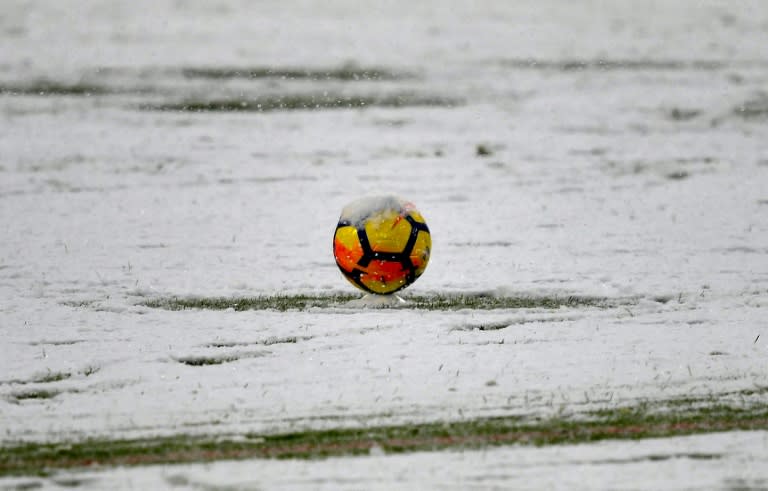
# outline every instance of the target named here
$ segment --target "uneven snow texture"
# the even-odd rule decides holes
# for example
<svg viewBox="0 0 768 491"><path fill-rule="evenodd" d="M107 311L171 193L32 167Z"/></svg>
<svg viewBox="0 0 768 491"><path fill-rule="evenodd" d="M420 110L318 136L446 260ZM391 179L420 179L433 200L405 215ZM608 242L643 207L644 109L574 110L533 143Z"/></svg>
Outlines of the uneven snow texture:
<svg viewBox="0 0 768 491"><path fill-rule="evenodd" d="M768 7L765 2L458 2L447 9L442 2L225 2L191 1L37 2L3 0L0 23L0 162L0 440L41 440L195 432L272 431L505 414L545 414L689 394L709 394L768 385L768 50ZM577 308L554 311L431 312L349 309L302 312L162 311L138 306L147 299L175 295L253 295L351 290L335 267L330 244L340 208L359 196L391 191L415 201L429 222L434 248L430 266L410 292L491 291L501 295L574 294L638 299L637 304L615 309ZM418 94L462 101L454 106L255 112L160 112L141 109L151 102L306 94ZM393 80L194 78L183 74L188 67L301 67L331 69L347 65L388 69L405 75ZM685 460L637 464L638 477L656 479L647 469L681 465L685 474L717 488L730 473L700 470L711 463ZM42 81L108 88L107 95L14 95ZM442 453L415 456L440 469L472 474L477 453ZM276 483L286 475L278 465L296 465L330 477L346 459L317 463L274 463ZM524 461L561 450L512 448L488 451ZM746 439L746 455L765 455L765 439L760 433ZM218 365L190 366L180 361L199 356L235 359ZM472 329L486 323L509 323L503 330ZM24 395L44 389L54 397L31 399ZM413 466L406 455L386 461Z"/></svg>

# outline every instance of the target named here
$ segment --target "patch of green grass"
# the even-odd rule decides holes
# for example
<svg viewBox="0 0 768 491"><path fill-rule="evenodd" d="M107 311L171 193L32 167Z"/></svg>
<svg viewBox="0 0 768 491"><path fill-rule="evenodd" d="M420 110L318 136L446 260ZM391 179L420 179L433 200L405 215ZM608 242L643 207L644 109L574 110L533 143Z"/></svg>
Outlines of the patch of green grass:
<svg viewBox="0 0 768 491"><path fill-rule="evenodd" d="M241 352L209 355L197 355L177 357L173 358L176 361L185 365L198 367L203 366L218 365L233 362L240 360L265 356L270 353L267 351L249 351L245 352Z"/></svg>
<svg viewBox="0 0 768 491"><path fill-rule="evenodd" d="M240 341L226 341L214 342L204 345L205 347L214 348L226 348L256 345L270 346L276 344L294 344L298 342L311 339L310 335L301 337L295 336L281 337L271 336L265 339L250 342Z"/></svg>
<svg viewBox="0 0 768 491"><path fill-rule="evenodd" d="M709 71L722 70L728 66L726 62L703 60L686 61L678 60L648 59L596 59L592 60L582 59L550 60L524 59L503 60L502 65L518 69L537 70L554 70L567 72L574 71L674 71L686 70Z"/></svg>
<svg viewBox="0 0 768 491"><path fill-rule="evenodd" d="M757 386L750 389L743 389L735 392L735 394L742 396L748 396L768 394L768 386L762 387Z"/></svg>
<svg viewBox="0 0 768 491"><path fill-rule="evenodd" d="M742 118L749 120L768 117L768 96L763 95L760 97L756 97L745 102L733 109L733 114Z"/></svg>
<svg viewBox="0 0 768 491"><path fill-rule="evenodd" d="M493 155L493 152L489 146L485 144L478 144L476 147L476 155L480 157L485 157Z"/></svg>
<svg viewBox="0 0 768 491"><path fill-rule="evenodd" d="M336 94L316 93L267 96L252 98L240 98L209 100L190 100L179 102L140 105L138 109L152 111L203 112L261 112L307 110L344 109L352 109L370 107L398 108L405 107L451 107L461 104L460 100L443 97L404 93L380 96L353 96Z"/></svg>
<svg viewBox="0 0 768 491"><path fill-rule="evenodd" d="M455 329L460 330L465 330L470 331L474 330L485 331L492 331L504 329L509 327L514 324L514 321L504 321L500 322L496 322L473 324L463 325Z"/></svg>
<svg viewBox="0 0 768 491"><path fill-rule="evenodd" d="M49 371L48 373L38 376L31 380L32 383L48 383L61 381L69 378L73 375L68 372L55 372Z"/></svg>
<svg viewBox="0 0 768 491"><path fill-rule="evenodd" d="M80 373L81 373L85 376L88 377L100 371L100 367L93 365L89 365L82 369Z"/></svg>
<svg viewBox="0 0 768 491"><path fill-rule="evenodd" d="M53 372L49 370L47 373L35 376L29 379L20 379L0 380L0 384L13 384L22 385L40 383L51 383L61 381L69 378L73 375L68 372Z"/></svg>
<svg viewBox="0 0 768 491"><path fill-rule="evenodd" d="M454 448L478 448L508 444L543 445L584 443L603 440L665 437L722 431L768 429L768 408L765 404L739 407L722 404L672 411L662 404L645 402L635 406L607 409L570 417L527 419L517 416L505 416L467 420L354 428L343 428L260 435L256 434L209 436L194 436L184 435L130 440L118 439L95 439L63 443L22 442L5 446L0 453L0 475L46 475L58 469L92 466L122 466L254 458L300 458L307 459L368 453L373 447L391 453ZM713 454L702 458L716 458Z"/></svg>
<svg viewBox="0 0 768 491"><path fill-rule="evenodd" d="M12 393L11 396L14 400L18 401L36 399L50 399L55 397L60 394L60 391L55 390L43 389L31 389L33 390L28 390Z"/></svg>
<svg viewBox="0 0 768 491"><path fill-rule="evenodd" d="M314 307L325 307L338 306L358 297L351 295L299 295L284 295L245 297L175 297L148 300L144 305L153 308L160 308L168 310L202 309L209 310L223 310L232 309L237 311L254 310L303 310Z"/></svg>
<svg viewBox="0 0 768 491"><path fill-rule="evenodd" d="M0 94L7 95L34 96L88 96L105 95L113 92L108 88L100 85L82 82L74 83L67 83L44 80L39 80L25 84L4 84L0 85Z"/></svg>
<svg viewBox="0 0 768 491"><path fill-rule="evenodd" d="M216 355L218 356L192 356L175 358L177 362L190 366L199 366L218 365L235 361L237 361L241 357L233 355L226 355L222 356Z"/></svg>
<svg viewBox="0 0 768 491"><path fill-rule="evenodd" d="M676 107L671 109L668 113L668 118L674 121L688 121L697 117L703 112L697 109L685 109Z"/></svg>
<svg viewBox="0 0 768 491"><path fill-rule="evenodd" d="M21 482L14 484L13 487L6 488L10 491L29 491L41 489L44 487L44 482L40 481L27 481L25 482Z"/></svg>
<svg viewBox="0 0 768 491"><path fill-rule="evenodd" d="M690 175L687 171L677 170L679 171L674 171L666 174L665 178L672 180L682 180L687 178L691 176Z"/></svg>
<svg viewBox="0 0 768 491"><path fill-rule="evenodd" d="M483 293L422 295L408 296L406 307L428 310L450 310L471 309L482 310L505 309L531 309L535 308L556 309L563 307L611 307L611 301L605 298L577 296L501 296Z"/></svg>
<svg viewBox="0 0 768 491"><path fill-rule="evenodd" d="M741 399L758 396L763 396L768 394L768 386L763 387L759 386L715 394L687 396L669 399L663 403L672 408L690 407L697 406L711 406L715 405L724 398Z"/></svg>
<svg viewBox="0 0 768 491"><path fill-rule="evenodd" d="M413 295L405 296L406 303L387 308L429 310L449 310L472 309L479 310L536 308L555 309L562 307L610 307L618 303L627 303L627 300L611 300L597 297L575 296L500 296L483 293L469 293L465 294L447 294ZM347 303L360 297L349 294L318 295L298 294L292 295L258 296L252 297L178 297L160 298L147 301L143 305L153 308L172 310L199 309L212 310L221 310L232 309L236 311L253 310L305 310L311 308L327 308L342 307Z"/></svg>
<svg viewBox="0 0 768 491"><path fill-rule="evenodd" d="M81 300L77 301L64 301L59 304L69 307L79 308L82 307L88 307L92 306L95 302L95 300Z"/></svg>
<svg viewBox="0 0 768 491"><path fill-rule="evenodd" d="M187 78L222 79L233 79L237 78L250 79L276 78L280 79L320 81L322 80L363 81L398 80L408 78L414 78L412 74L395 72L381 68L371 67L358 67L354 65L345 65L338 67L325 69L309 68L245 67L187 67L182 69L182 75Z"/></svg>

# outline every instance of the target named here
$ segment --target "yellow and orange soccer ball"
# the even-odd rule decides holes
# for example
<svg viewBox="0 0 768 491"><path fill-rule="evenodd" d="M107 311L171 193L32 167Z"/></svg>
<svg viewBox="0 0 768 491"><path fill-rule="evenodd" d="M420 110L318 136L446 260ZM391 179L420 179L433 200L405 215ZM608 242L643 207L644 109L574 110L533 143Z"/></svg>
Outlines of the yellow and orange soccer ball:
<svg viewBox="0 0 768 491"><path fill-rule="evenodd" d="M355 286L367 292L377 294L391 294L408 286L423 274L430 257L431 247L431 236L425 220L413 204L398 197L389 195L363 198L348 204L342 211L334 236L334 255L337 264L344 276Z"/></svg>

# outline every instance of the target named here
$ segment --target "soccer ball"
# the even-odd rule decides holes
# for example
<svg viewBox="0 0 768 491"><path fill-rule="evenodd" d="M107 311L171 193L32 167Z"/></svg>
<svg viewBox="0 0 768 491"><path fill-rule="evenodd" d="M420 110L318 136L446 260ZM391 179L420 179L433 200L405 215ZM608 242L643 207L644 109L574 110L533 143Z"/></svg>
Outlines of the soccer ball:
<svg viewBox="0 0 768 491"><path fill-rule="evenodd" d="M431 236L423 217L411 202L389 195L363 198L348 204L342 211L334 236L334 254L337 265L347 280L364 291L377 294L391 294L412 284L426 269L431 250Z"/></svg>

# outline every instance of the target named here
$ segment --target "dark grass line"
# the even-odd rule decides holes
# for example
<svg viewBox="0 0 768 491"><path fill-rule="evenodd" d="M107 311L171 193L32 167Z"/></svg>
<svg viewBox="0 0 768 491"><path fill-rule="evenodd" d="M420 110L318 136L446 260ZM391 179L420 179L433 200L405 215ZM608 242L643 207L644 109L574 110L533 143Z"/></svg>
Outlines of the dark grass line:
<svg viewBox="0 0 768 491"><path fill-rule="evenodd" d="M500 62L502 66L518 69L533 70L547 70L569 72L576 71L641 71L645 72L656 71L719 71L731 68L742 68L765 67L767 62L760 60L746 60L742 61L724 60L692 60L688 61L671 59L575 59L553 60L527 58L529 59L505 59Z"/></svg>
<svg viewBox="0 0 768 491"><path fill-rule="evenodd" d="M365 454L376 448L392 453L459 448L479 448L509 444L536 445L574 444L608 440L665 437L737 430L768 430L768 407L764 405L750 408L716 405L706 408L690 409L686 411L650 413L643 408L625 408L587 421L577 421L559 418L525 421L519 417L499 417L441 423L409 424L365 428L310 431L271 435L245 434L236 439L231 436L180 436L130 440L91 440L63 443L22 443L0 448L0 476L19 475L46 475L60 469L100 466L130 466L169 463L202 462L226 459L265 458L295 458L306 459Z"/></svg>
<svg viewBox="0 0 768 491"><path fill-rule="evenodd" d="M226 348L250 346L256 345L269 346L277 344L295 344L301 341L312 339L312 336L291 336L283 337L271 336L265 339L253 341L225 341L213 342L203 345L203 347L214 348Z"/></svg>
<svg viewBox="0 0 768 491"><path fill-rule="evenodd" d="M453 310L468 309L483 310L506 309L529 309L533 308L556 309L563 307L593 307L604 308L630 303L630 300L622 300L583 296L499 296L482 293L415 295L405 296L406 303L392 308L426 310ZM305 310L311 308L327 308L342 307L347 303L360 297L349 294L323 295L314 295L298 294L292 295L258 296L252 297L172 297L153 299L143 303L144 306L176 311L190 309L221 310L232 309L236 311L255 310Z"/></svg>
<svg viewBox="0 0 768 491"><path fill-rule="evenodd" d="M148 111L201 112L267 112L305 110L360 109L368 107L394 108L413 107L452 107L460 105L464 102L454 98L406 93L387 95L369 95L353 96L337 94L311 93L307 94L297 94L266 96L251 98L239 98L208 100L188 100L180 102L158 103L138 105L138 109Z"/></svg>
<svg viewBox="0 0 768 491"><path fill-rule="evenodd" d="M223 356L192 356L175 358L176 361L185 365L198 367L201 366L218 365L233 362L238 360L242 357L235 355L227 355Z"/></svg>
<svg viewBox="0 0 768 491"><path fill-rule="evenodd" d="M32 379L32 383L45 383L58 382L69 378L73 375L69 372L50 372Z"/></svg>
<svg viewBox="0 0 768 491"><path fill-rule="evenodd" d="M746 120L750 120L768 117L768 95L763 94L759 97L756 97L746 101L733 109L733 114Z"/></svg>
<svg viewBox="0 0 768 491"><path fill-rule="evenodd" d="M236 311L255 310L303 310L314 307L326 307L343 304L358 297L351 295L285 295L242 297L173 297L153 299L143 303L144 306L176 311L189 309L222 310L232 309Z"/></svg>
<svg viewBox="0 0 768 491"><path fill-rule="evenodd" d="M40 389L35 389L33 390L29 390L11 393L12 400L16 402L24 400L41 399L51 399L55 397L62 392L58 390Z"/></svg>
<svg viewBox="0 0 768 491"><path fill-rule="evenodd" d="M71 377L73 373L67 372L49 372L41 375L37 375L29 379L18 379L0 380L0 385L7 384L23 385L30 384L41 384L59 382L67 379Z"/></svg>
<svg viewBox="0 0 768 491"><path fill-rule="evenodd" d="M24 84L0 84L0 94L5 95L32 96L95 96L112 94L114 91L106 86L81 82L79 83L66 83L51 81L42 80Z"/></svg>
<svg viewBox="0 0 768 491"><path fill-rule="evenodd" d="M294 80L303 80L318 81L327 80L350 81L390 81L414 78L414 74L393 71L375 67L359 67L351 65L324 69L302 68L256 67L182 67L181 72L184 77L192 79L198 78L207 79L257 79L272 78Z"/></svg>
<svg viewBox="0 0 768 491"><path fill-rule="evenodd" d="M164 92L157 87L147 86L114 86L85 82L66 82L50 80L38 80L25 83L12 83L0 82L0 95L17 96L61 97L65 96L74 97L89 97L119 95L139 95L159 93Z"/></svg>

